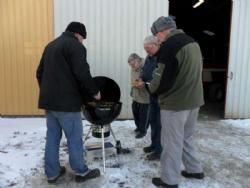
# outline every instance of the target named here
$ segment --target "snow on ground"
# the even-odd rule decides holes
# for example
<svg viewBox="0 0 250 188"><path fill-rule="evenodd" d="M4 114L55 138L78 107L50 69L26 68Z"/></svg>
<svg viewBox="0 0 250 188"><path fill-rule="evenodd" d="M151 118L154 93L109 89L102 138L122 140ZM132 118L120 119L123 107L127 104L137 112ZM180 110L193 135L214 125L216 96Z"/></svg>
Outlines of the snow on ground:
<svg viewBox="0 0 250 188"><path fill-rule="evenodd" d="M57 185L48 185L44 174L43 161L46 127L44 118L0 118L0 129L1 133L0 142L0 187L30 188L65 187L76 188L80 187L93 188L116 188L120 187L127 188L153 188L151 181L152 177L158 176L160 171L160 165L159 161L150 162L146 160L142 148L150 143L150 133L144 138L139 140L134 138L134 125L133 121L114 121L111 126L114 131L116 138L121 141L122 146L131 150L130 154L117 155L115 151L106 157L106 173L102 172L102 160L98 153L94 158L90 151L86 153L87 162L90 168L101 168L102 176L93 180L78 184L74 182L74 176L69 166L68 161L66 142L65 138L62 139L60 154L61 164L66 166L67 172L65 176L59 180ZM203 119L199 121L196 133L198 148L206 176L204 180L189 180L181 177L181 182L179 187L184 188L245 188L250 187L250 129L249 120L233 121L211 121ZM100 142L100 139L94 138L90 134L90 138L84 143L87 145L97 141ZM84 139L90 127L91 126L84 126ZM115 144L111 136L105 140ZM84 125L89 122L83 121Z"/></svg>
<svg viewBox="0 0 250 188"><path fill-rule="evenodd" d="M222 120L222 122L223 122L234 127L248 129L250 129L250 120L248 119L244 119L242 120Z"/></svg>

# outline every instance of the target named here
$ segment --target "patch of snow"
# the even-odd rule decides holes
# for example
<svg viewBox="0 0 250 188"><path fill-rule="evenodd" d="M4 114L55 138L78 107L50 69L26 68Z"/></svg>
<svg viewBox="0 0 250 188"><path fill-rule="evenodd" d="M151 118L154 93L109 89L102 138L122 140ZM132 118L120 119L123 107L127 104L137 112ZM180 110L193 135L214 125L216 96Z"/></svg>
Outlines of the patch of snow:
<svg viewBox="0 0 250 188"><path fill-rule="evenodd" d="M204 180L192 180L181 178L180 188L244 188L250 186L250 181L249 177L250 173L250 130L244 128L246 126L228 127L228 122L223 121L200 121L197 126L196 139L201 161L204 167L204 171L206 176ZM151 182L151 178L159 176L160 172L160 161L155 161L151 162L146 160L142 148L150 144L150 129L144 139L135 139L135 135L134 131L135 126L133 121L128 121L114 121L111 127L115 134L117 140L120 140L123 148L129 148L132 152L128 154L117 155L115 151L112 155L106 156L106 172L104 173L102 167L103 162L101 156L98 158L91 157L90 153L86 153L87 164L91 168L100 168L103 176L80 184L74 183L74 175L68 162L67 146L65 137L61 141L60 157L61 165L66 166L67 172L65 176L57 182L60 188L76 188L80 187L95 188L154 188ZM1 133L0 142L0 188L10 187L21 188L45 188L50 187L47 183L43 168L44 162L44 152L46 128L46 122L44 118L0 118L0 129ZM84 127L84 133L83 138L85 138L90 127L87 121L83 121ZM90 137L84 145L101 140L97 138L93 138L90 133ZM115 144L111 135L105 140ZM239 123L240 125L245 124L244 119L243 122Z"/></svg>
<svg viewBox="0 0 250 188"><path fill-rule="evenodd" d="M220 120L223 122L228 125L239 128L246 129L250 130L250 119L245 119L241 120L237 119L238 120Z"/></svg>

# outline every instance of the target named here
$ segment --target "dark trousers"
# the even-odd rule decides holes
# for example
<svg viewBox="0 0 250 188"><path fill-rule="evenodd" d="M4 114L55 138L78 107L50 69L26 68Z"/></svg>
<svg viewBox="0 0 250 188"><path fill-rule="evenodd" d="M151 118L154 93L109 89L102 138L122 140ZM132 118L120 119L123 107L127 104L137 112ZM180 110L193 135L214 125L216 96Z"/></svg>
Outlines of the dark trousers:
<svg viewBox="0 0 250 188"><path fill-rule="evenodd" d="M154 149L154 153L155 152L159 154L160 154L162 150L161 143L161 125L160 112L160 108L158 102L158 98L153 96L151 96L150 99L150 106L149 121L151 128L151 145Z"/></svg>
<svg viewBox="0 0 250 188"><path fill-rule="evenodd" d="M148 116L149 110L149 104L144 104L133 101L132 104L132 110L136 127L137 127L140 133L142 133L146 134L149 122Z"/></svg>

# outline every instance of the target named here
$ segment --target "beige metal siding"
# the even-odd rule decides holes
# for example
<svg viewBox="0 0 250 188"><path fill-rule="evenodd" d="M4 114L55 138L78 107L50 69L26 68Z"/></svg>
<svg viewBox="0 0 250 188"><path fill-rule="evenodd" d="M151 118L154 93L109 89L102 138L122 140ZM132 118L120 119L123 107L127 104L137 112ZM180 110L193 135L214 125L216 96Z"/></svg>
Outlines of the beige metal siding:
<svg viewBox="0 0 250 188"><path fill-rule="evenodd" d="M88 51L88 59L93 76L101 75L110 77L118 83L121 89L121 99L123 106L120 118L132 118L131 109L130 86L129 79L130 81L129 67L127 63L127 59L130 53L135 52L145 57L145 53L143 49L143 38L150 34L150 27L152 23L157 17L168 14L168 0L70 0L54 0L55 30L55 36L60 35L70 21L81 21L86 25L87 31L87 40L83 42Z"/></svg>
<svg viewBox="0 0 250 188"><path fill-rule="evenodd" d="M233 0L233 6L232 23L231 36L230 53L229 62L228 75L227 92L226 99L225 118L250 118L250 59L250 55L249 51L250 47L250 0Z"/></svg>
<svg viewBox="0 0 250 188"><path fill-rule="evenodd" d="M42 113L37 108L37 104L38 88L35 76L35 72L43 49L45 45L53 37L53 1L49 0L0 0L0 29L1 27L0 43L0 115L36 115Z"/></svg>

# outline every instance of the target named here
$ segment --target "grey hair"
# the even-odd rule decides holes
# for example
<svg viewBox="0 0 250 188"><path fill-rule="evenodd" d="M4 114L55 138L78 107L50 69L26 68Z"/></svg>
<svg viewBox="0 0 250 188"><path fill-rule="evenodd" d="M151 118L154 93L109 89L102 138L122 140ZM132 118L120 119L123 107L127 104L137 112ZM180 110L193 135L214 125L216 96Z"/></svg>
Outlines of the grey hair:
<svg viewBox="0 0 250 188"><path fill-rule="evenodd" d="M133 54L130 54L128 58L128 62L135 60L139 60L140 64L141 63L143 59L138 55L135 53L131 53Z"/></svg>
<svg viewBox="0 0 250 188"><path fill-rule="evenodd" d="M146 37L145 36L144 43L145 44L158 44L158 40L157 37L153 36L154 35L150 35Z"/></svg>

